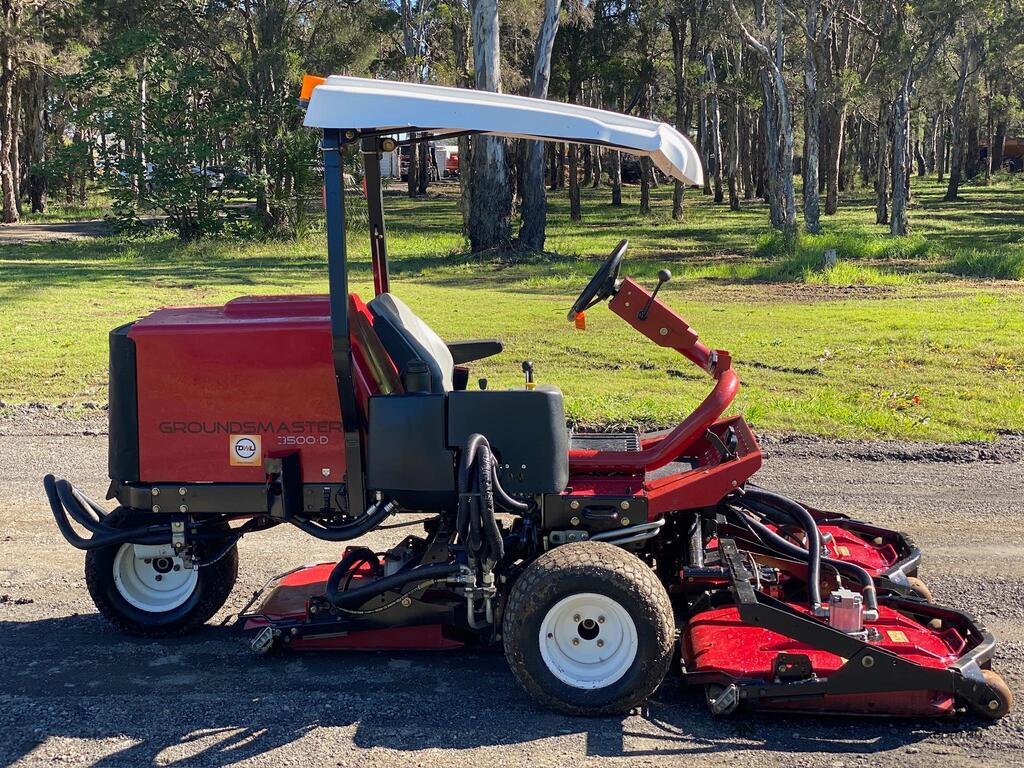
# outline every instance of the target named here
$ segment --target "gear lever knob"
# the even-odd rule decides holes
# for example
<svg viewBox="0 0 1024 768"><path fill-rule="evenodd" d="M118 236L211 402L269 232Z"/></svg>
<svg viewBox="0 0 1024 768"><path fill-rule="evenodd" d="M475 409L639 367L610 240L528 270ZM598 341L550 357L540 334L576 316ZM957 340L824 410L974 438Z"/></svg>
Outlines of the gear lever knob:
<svg viewBox="0 0 1024 768"><path fill-rule="evenodd" d="M533 365L531 361L527 360L522 362L522 369L525 375L525 385L526 389L534 389L535 387Z"/></svg>
<svg viewBox="0 0 1024 768"><path fill-rule="evenodd" d="M651 306L663 284L671 280L671 272L666 268L661 268L658 273L658 282L653 291L650 297L643 308L638 312L637 317L641 321L646 320Z"/></svg>

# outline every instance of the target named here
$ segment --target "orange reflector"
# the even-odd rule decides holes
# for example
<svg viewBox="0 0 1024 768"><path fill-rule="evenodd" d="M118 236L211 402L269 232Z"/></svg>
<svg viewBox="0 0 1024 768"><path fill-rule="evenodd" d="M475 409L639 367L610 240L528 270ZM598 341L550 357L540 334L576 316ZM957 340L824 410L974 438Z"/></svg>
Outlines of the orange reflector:
<svg viewBox="0 0 1024 768"><path fill-rule="evenodd" d="M578 312L575 317L574 321L576 329L582 330L586 330L586 317L584 312Z"/></svg>
<svg viewBox="0 0 1024 768"><path fill-rule="evenodd" d="M303 77L301 88L300 99L307 102L311 97L314 88L319 85L326 83L326 78L308 74Z"/></svg>

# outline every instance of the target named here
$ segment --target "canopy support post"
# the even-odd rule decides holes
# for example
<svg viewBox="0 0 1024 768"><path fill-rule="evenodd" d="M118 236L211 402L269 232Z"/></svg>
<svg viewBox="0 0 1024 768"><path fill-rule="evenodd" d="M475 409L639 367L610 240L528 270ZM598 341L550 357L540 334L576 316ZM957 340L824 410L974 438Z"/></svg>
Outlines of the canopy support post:
<svg viewBox="0 0 1024 768"><path fill-rule="evenodd" d="M389 275L387 255L386 234L383 207L383 194L380 167L383 142L393 140L376 137L362 138L361 147L363 158L365 189L370 229L370 241L375 294L379 295L389 291Z"/></svg>
<svg viewBox="0 0 1024 768"><path fill-rule="evenodd" d="M355 139L355 131L343 131L336 129L325 129L323 133L322 150L324 162L324 175L332 346L332 353L343 428L346 469L345 483L348 515L359 518L366 510L366 497L359 409L356 398L349 324L349 298L346 253L343 169L341 154L344 146Z"/></svg>

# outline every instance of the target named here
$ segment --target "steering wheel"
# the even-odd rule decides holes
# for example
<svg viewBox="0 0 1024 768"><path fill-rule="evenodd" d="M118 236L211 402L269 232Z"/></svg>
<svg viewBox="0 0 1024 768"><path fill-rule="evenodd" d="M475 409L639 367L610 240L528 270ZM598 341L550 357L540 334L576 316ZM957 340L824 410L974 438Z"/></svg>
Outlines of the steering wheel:
<svg viewBox="0 0 1024 768"><path fill-rule="evenodd" d="M628 247L628 240L622 239L591 279L576 300L567 314L567 318L570 322L574 321L577 315L612 296L617 292L619 283L618 277L624 255Z"/></svg>

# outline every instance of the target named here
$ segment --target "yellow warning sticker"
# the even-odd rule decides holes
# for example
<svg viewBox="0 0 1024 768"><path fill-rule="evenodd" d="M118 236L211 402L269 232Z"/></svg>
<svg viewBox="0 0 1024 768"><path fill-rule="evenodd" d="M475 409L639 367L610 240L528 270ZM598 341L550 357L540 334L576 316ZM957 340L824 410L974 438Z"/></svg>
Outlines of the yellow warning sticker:
<svg viewBox="0 0 1024 768"><path fill-rule="evenodd" d="M890 641L896 643L905 643L909 642L907 635L903 631L895 630L888 630L886 631Z"/></svg>
<svg viewBox="0 0 1024 768"><path fill-rule="evenodd" d="M839 555L848 557L850 555L850 551L848 547L839 545L835 548Z"/></svg>

